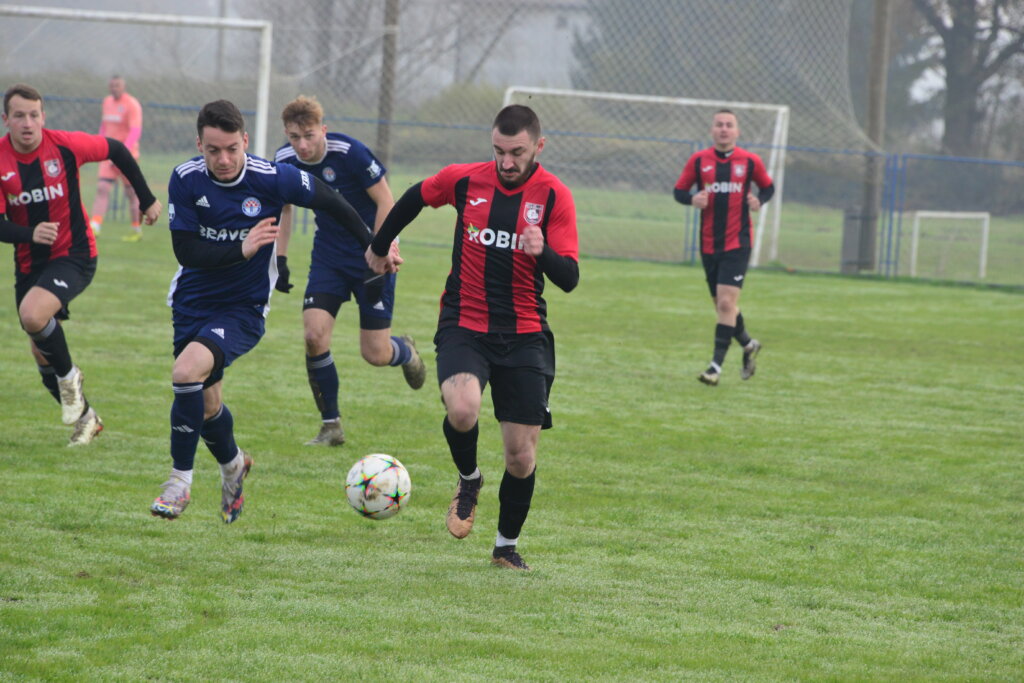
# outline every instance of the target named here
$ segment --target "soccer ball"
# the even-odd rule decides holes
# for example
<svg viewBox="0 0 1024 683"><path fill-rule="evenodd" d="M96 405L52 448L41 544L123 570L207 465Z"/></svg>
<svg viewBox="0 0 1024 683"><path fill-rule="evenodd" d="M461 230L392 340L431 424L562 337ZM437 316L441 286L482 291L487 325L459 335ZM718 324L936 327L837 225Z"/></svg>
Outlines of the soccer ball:
<svg viewBox="0 0 1024 683"><path fill-rule="evenodd" d="M363 457L353 465L346 478L346 495L351 506L361 515L376 520L386 519L395 515L408 503L411 491L411 481L407 470L395 457L384 454L371 454Z"/></svg>

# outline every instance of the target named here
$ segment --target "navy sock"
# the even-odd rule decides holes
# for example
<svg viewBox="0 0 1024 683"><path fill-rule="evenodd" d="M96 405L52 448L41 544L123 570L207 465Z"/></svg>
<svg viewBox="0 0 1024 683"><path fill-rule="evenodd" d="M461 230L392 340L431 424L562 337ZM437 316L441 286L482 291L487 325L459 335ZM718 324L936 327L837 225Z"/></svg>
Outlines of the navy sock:
<svg viewBox="0 0 1024 683"><path fill-rule="evenodd" d="M203 441L220 464L225 464L230 462L237 456L238 450L233 433L233 417L226 404L222 404L219 413L203 423L201 433Z"/></svg>
<svg viewBox="0 0 1024 683"><path fill-rule="evenodd" d="M63 377L71 372L73 365L62 326L55 318L51 318L45 327L37 333L29 335L36 346L54 369L59 377Z"/></svg>
<svg viewBox="0 0 1024 683"><path fill-rule="evenodd" d="M60 397L57 376L55 369L51 366L37 365L43 384L56 401L60 404Z"/></svg>
<svg viewBox="0 0 1024 683"><path fill-rule="evenodd" d="M507 539L515 539L519 537L523 525L528 515L535 486L535 469L528 477L521 479L515 477L506 470L499 488L499 505L498 532Z"/></svg>
<svg viewBox="0 0 1024 683"><path fill-rule="evenodd" d="M735 326L734 337L739 345L746 347L745 346L751 342L751 337L746 330L742 313L738 313Z"/></svg>
<svg viewBox="0 0 1024 683"><path fill-rule="evenodd" d="M443 422L443 430L451 452L453 460L460 473L465 476L472 475L477 469L477 446L479 430L477 422L468 432L459 432L451 425L446 415Z"/></svg>
<svg viewBox="0 0 1024 683"><path fill-rule="evenodd" d="M399 366L408 363L412 356L412 352L410 347L402 338L395 336L391 336L390 339L393 351L393 355L388 364L392 366Z"/></svg>
<svg viewBox="0 0 1024 683"><path fill-rule="evenodd" d="M199 383L173 383L174 399L170 412L171 428L170 448L175 469L184 471L193 470L195 454L203 425L204 410L203 385Z"/></svg>
<svg viewBox="0 0 1024 683"><path fill-rule="evenodd" d="M316 356L306 356L306 363L308 379L315 401L323 420L334 420L340 417L338 405L339 379L332 355L329 350L323 354Z"/></svg>
<svg viewBox="0 0 1024 683"><path fill-rule="evenodd" d="M720 367L723 363L734 333L735 327L721 324L717 324L715 331L715 341L713 361Z"/></svg>

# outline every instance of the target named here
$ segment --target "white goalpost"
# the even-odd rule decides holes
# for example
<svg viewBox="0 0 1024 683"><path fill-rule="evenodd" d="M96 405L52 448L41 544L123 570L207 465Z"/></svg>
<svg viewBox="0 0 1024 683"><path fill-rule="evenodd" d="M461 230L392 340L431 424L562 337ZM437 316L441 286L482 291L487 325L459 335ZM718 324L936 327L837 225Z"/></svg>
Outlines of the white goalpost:
<svg viewBox="0 0 1024 683"><path fill-rule="evenodd" d="M744 146L767 147L768 151L754 149L763 158L775 186L775 193L769 209L758 214L751 267L761 263L763 241L770 216L768 260L777 260L790 110L786 105L523 86L511 86L505 91L504 104L523 103L537 109L545 129L567 137L557 150L545 153L550 160L553 156L560 167L595 186L627 187L630 183L640 189L655 188L669 192L690 153L709 144L712 114L719 109L731 109L739 114Z"/></svg>
<svg viewBox="0 0 1024 683"><path fill-rule="evenodd" d="M910 277L917 277L921 224L921 219L937 219L959 221L981 221L981 235L978 262L978 278L983 280L986 276L990 221L991 217L990 213L986 212L925 211L914 211L913 215L910 257ZM956 237L951 233L950 241Z"/></svg>
<svg viewBox="0 0 1024 683"><path fill-rule="evenodd" d="M259 38L254 135L254 154L265 158L267 149L268 119L271 77L272 25L270 21L164 14L118 12L10 5L0 5L0 15L25 19L32 18L60 22L95 22L103 24L127 24L208 29L231 29L258 32ZM19 46L9 44L4 47L12 51ZM123 55L130 60L132 55Z"/></svg>

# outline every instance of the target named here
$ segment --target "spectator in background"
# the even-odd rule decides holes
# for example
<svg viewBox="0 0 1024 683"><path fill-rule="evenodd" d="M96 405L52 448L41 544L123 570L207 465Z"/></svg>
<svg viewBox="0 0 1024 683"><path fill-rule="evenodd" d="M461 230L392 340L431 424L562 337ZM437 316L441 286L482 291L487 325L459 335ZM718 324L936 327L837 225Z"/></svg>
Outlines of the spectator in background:
<svg viewBox="0 0 1024 683"><path fill-rule="evenodd" d="M139 141L142 133L143 117L141 106L137 99L126 91L124 78L114 74L108 84L110 94L103 99L102 112L99 134L122 142L137 161L139 157ZM138 199L131 185L120 171L109 161L105 161L100 164L98 172L98 184L92 208L91 226L95 235L99 236L114 184L119 178L122 182L129 208L132 232L122 238L126 241L133 242L139 241L142 237Z"/></svg>

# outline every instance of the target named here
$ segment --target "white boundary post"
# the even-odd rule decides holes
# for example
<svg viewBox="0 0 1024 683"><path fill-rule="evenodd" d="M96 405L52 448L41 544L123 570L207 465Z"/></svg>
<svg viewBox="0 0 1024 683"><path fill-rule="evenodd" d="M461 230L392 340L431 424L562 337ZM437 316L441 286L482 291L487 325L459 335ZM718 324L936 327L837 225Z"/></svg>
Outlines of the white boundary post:
<svg viewBox="0 0 1024 683"><path fill-rule="evenodd" d="M648 95L540 87L512 86L506 89L502 106L510 104L513 93L518 93L612 100L688 106L709 106L739 110L752 110L776 112L776 123L767 168L775 186L773 205L772 245L769 251L771 260L777 259L786 149L788 138L789 107L785 105L669 97ZM768 211L759 212L755 237L755 245L751 256L750 267L759 265L762 239Z"/></svg>
<svg viewBox="0 0 1024 683"><path fill-rule="evenodd" d="M982 229L978 277L984 280L987 272L987 256L991 215L987 212L958 212L936 211L914 211L913 215L910 263L910 277L916 277L917 271L918 248L920 231L920 218L973 219L982 220Z"/></svg>
<svg viewBox="0 0 1024 683"><path fill-rule="evenodd" d="M272 41L272 25L270 21L181 15L117 12L9 5L0 5L0 15L44 18L49 19L165 25L189 26L203 28L230 28L260 31L259 66L255 128L255 147L254 154L265 158L268 127Z"/></svg>

